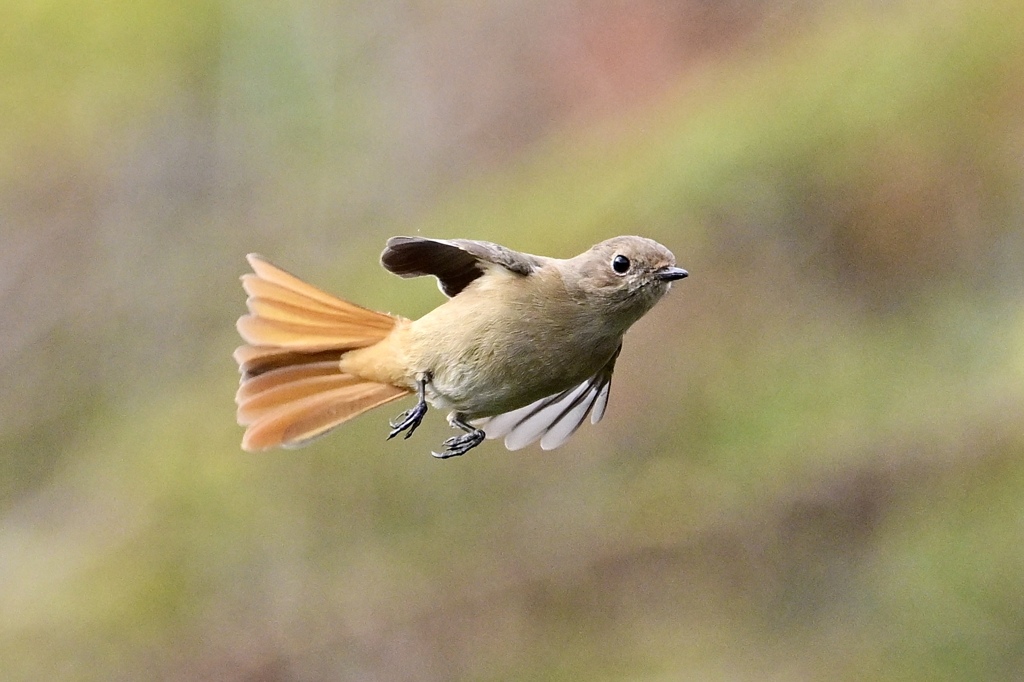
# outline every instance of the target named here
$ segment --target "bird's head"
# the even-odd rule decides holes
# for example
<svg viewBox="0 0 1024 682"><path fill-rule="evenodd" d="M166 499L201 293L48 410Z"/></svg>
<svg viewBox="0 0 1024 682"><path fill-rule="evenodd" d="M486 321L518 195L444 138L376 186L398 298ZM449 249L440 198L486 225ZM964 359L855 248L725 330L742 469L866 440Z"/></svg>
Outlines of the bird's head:
<svg viewBox="0 0 1024 682"><path fill-rule="evenodd" d="M582 303L601 307L610 316L620 319L626 328L646 313L670 288L672 282L687 277L687 271L676 266L675 256L666 247L651 239L635 236L620 236L602 242L576 257L565 262L568 273L567 284L574 298Z"/></svg>

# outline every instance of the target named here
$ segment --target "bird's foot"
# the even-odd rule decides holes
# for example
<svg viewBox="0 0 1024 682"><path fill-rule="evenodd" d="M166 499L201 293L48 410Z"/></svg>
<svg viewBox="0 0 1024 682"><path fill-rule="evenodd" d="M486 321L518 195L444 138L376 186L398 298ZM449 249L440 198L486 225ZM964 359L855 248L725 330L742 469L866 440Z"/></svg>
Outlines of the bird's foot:
<svg viewBox="0 0 1024 682"><path fill-rule="evenodd" d="M421 423L428 409L426 402L421 402L400 414L395 420L389 423L392 428L387 438L389 440L405 432L404 438L409 438Z"/></svg>
<svg viewBox="0 0 1024 682"><path fill-rule="evenodd" d="M429 373L421 376L418 380L418 389L417 393L418 401L416 405L400 414L395 420L390 422L391 430L387 438L389 440L405 431L404 438L408 439L421 423L428 409L425 392L426 386L430 379Z"/></svg>
<svg viewBox="0 0 1024 682"><path fill-rule="evenodd" d="M431 452L433 456L440 459L445 459L462 455L483 442L486 436L485 432L470 425L457 412L449 416L449 424L467 432L463 435L450 437L443 442L445 449L441 453Z"/></svg>

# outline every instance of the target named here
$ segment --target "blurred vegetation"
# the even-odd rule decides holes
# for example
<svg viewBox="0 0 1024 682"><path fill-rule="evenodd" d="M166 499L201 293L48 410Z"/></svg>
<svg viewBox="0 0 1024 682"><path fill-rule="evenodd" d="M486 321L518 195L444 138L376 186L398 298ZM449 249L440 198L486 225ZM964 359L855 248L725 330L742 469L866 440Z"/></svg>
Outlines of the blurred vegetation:
<svg viewBox="0 0 1024 682"><path fill-rule="evenodd" d="M4 679L483 680L1020 679L1024 660L1024 166L1024 6L1010 0L807 6L646 2L633 5L503 2L482 10L456 2L431 8L393 3L100 2L83 5L13 1L0 10L0 191L4 247L0 257L0 444L0 666ZM298 453L242 454L234 414L233 322L244 300L236 281L251 250L362 304L415 316L440 301L432 281L398 281L375 265L385 237L406 232L491 239L525 250L566 256L614 233L643 233L666 243L692 274L627 337L607 418L556 452L507 452L493 443L458 461L439 463L426 454L448 429L436 415L409 442L383 443L387 414L372 413ZM684 49L697 35L718 36L700 50Z"/></svg>

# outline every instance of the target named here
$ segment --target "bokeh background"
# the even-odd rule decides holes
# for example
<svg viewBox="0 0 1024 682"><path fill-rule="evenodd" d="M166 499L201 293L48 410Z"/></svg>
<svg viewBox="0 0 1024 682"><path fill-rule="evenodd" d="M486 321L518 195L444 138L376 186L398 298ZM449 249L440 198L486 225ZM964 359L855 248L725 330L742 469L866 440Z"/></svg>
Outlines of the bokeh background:
<svg viewBox="0 0 1024 682"><path fill-rule="evenodd" d="M1016 0L863 1L645 0L455 2L166 0L4 1L0 13L0 675L5 680L1024 680L1024 4ZM427 454L449 430L436 413L410 441L383 442L391 409L371 413L302 451L244 454L234 416L234 319L245 310L238 279L250 250L363 305L416 317L442 300L432 281L400 281L376 265L385 237L402 234L491 239L525 251L566 256L620 233L641 233L665 243L692 274L627 336L607 417L558 450L508 453L493 441L461 459L439 463Z"/></svg>

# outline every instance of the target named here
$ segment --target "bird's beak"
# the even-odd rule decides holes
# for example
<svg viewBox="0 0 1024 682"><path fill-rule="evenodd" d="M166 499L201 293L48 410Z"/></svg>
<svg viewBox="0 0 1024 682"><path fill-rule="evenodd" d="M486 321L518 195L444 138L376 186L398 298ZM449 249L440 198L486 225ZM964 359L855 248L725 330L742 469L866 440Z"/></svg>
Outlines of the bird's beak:
<svg viewBox="0 0 1024 682"><path fill-rule="evenodd" d="M681 279L688 276L688 272L684 269L672 266L667 266L661 268L654 272L655 279L662 281L669 282Z"/></svg>

